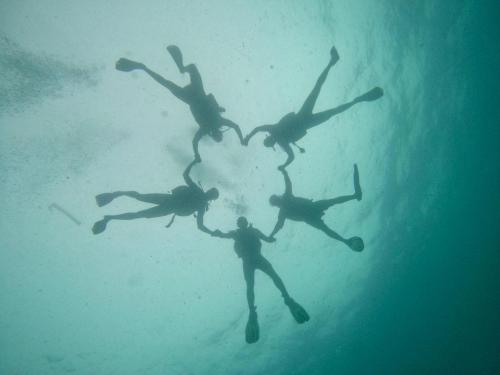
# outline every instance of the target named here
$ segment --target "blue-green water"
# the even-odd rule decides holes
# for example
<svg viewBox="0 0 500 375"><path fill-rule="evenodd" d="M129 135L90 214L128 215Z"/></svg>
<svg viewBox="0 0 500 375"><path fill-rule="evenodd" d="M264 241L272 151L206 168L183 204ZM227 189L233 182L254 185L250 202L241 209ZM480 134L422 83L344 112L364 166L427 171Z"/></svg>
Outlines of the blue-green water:
<svg viewBox="0 0 500 375"><path fill-rule="evenodd" d="M0 1L0 328L0 374L494 374L499 372L500 298L497 279L500 249L498 71L500 60L497 44L499 7L496 1L366 1L218 1L76 2ZM168 44L179 44L187 62L197 63L206 86L246 135L257 125L276 122L285 113L298 110L328 60L330 47L336 45L341 59L331 71L315 107L319 111L344 102L376 85L383 87L386 95L375 103L360 104L310 132L299 144L306 149L288 169L297 195L318 199L352 193L352 164L359 164L364 199L330 209L324 219L344 236L362 235L367 248L359 254L302 223L287 222L274 244L264 244L263 252L281 275L291 294L308 310L312 320L297 326L268 278L259 272L255 278L261 337L257 344L247 345L244 339L247 310L241 265L230 243L198 232L193 218L180 218L167 230L168 218L112 223L106 232L95 237L89 229L102 215L142 209L145 205L124 198L103 209L95 206L94 195L115 189L162 193L182 183L181 173L191 159L191 139L197 127L187 107L141 73L125 74L114 69L115 60L123 56L143 62L175 82L187 84L164 49ZM244 213L254 225L269 233L277 216L267 200L270 194L283 192L283 181L276 169L286 155L263 148L260 138L241 148L233 132L226 132L223 142L201 141L202 164L193 170L193 178L222 192L205 217L207 226L233 230L236 216ZM73 215L81 226L51 207L55 203Z"/></svg>

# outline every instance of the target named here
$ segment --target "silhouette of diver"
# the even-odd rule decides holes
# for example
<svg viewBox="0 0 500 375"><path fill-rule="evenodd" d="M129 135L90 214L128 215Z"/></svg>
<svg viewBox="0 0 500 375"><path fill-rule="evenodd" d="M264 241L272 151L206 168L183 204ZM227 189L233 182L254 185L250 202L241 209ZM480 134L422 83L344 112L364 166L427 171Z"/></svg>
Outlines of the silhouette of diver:
<svg viewBox="0 0 500 375"><path fill-rule="evenodd" d="M155 206L151 208L136 212L116 215L107 215L101 220L96 222L91 230L95 234L102 233L110 220L131 220L139 218L154 218L174 214L167 228L172 224L176 215L183 216L188 216L196 213L197 223L198 228L207 233L212 234L203 224L204 215L208 208L209 202L218 198L219 192L215 187L205 191L192 181L189 175L191 168L196 162L196 160L189 164L183 174L186 185L175 187L170 194L140 194L134 191L119 191L111 193L104 193L96 196L97 205L101 207L109 203L114 199L121 196L127 196L143 202L154 204Z"/></svg>
<svg viewBox="0 0 500 375"><path fill-rule="evenodd" d="M121 71L128 72L135 70L142 70L145 72L157 82L169 90L175 97L189 105L191 112L199 126L198 130L192 141L196 161L202 161L198 149L198 144L200 140L204 135L208 135L217 142L222 141L222 133L221 128L226 126L235 130L242 144L243 140L242 132L237 124L221 116L220 113L225 112L224 108L219 106L213 94L206 94L203 85L201 77L197 68L194 64L184 65L181 50L176 46L170 44L167 49L181 73L187 72L190 76L190 84L184 87L179 86L151 70L143 64L124 58L120 58L116 64L116 69Z"/></svg>
<svg viewBox="0 0 500 375"><path fill-rule="evenodd" d="M296 142L305 136L308 130L327 121L332 117L345 111L354 105L361 102L368 102L376 100L383 96L383 91L380 87L376 87L351 101L335 108L317 113L312 112L322 86L326 79L329 71L334 64L340 59L336 47L332 47L330 51L331 58L330 61L319 77L312 91L307 98L298 113L291 112L287 114L276 124L259 126L252 130L244 139L245 145L258 132L268 132L269 134L264 141L265 147L272 147L277 143L288 155L286 162L280 168L284 168L290 164L294 159L294 153L290 145L293 144L303 153L304 149L296 145Z"/></svg>
<svg viewBox="0 0 500 375"><path fill-rule="evenodd" d="M239 217L237 220L238 229L226 233L216 230L212 232L212 236L234 240L234 249L238 256L242 259L243 265L243 270L247 288L247 299L249 310L249 316L245 331L247 343L253 343L259 340L259 329L255 304L254 285L255 270L259 269L268 275L282 294L285 303L289 308L292 315L299 324L303 323L309 320L309 316L303 307L294 301L288 293L283 282L273 268L270 262L261 255L261 240L268 242L275 242L274 238L265 236L262 232L250 225L245 217Z"/></svg>
<svg viewBox="0 0 500 375"><path fill-rule="evenodd" d="M355 192L353 195L343 196L331 199L315 201L303 198L295 197L292 192L292 185L289 176L285 169L281 169L285 180L285 192L282 196L272 195L269 200L270 204L280 208L277 222L270 236L273 237L283 226L286 219L304 222L322 231L328 236L344 243L354 251L361 252L364 248L363 240L359 237L353 237L346 239L342 237L327 226L322 219L325 210L334 205L357 199L358 201L362 199L362 193L359 181L359 173L356 163L354 166L354 184Z"/></svg>

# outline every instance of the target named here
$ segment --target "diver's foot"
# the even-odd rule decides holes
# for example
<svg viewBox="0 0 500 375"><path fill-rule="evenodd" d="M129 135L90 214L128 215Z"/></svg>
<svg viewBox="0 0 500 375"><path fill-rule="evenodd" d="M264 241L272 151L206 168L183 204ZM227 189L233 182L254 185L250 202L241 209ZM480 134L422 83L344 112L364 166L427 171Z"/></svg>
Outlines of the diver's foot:
<svg viewBox="0 0 500 375"><path fill-rule="evenodd" d="M182 54L178 46L173 45L169 45L168 47L167 45L167 49L178 68L181 73L184 73L185 71Z"/></svg>
<svg viewBox="0 0 500 375"><path fill-rule="evenodd" d="M92 231L94 235L102 233L106 228L107 224L109 220L105 217L105 218L101 220L96 222L92 228Z"/></svg>
<svg viewBox="0 0 500 375"><path fill-rule="evenodd" d="M363 101L367 102L374 101L380 98L384 95L383 89L379 87L375 87L366 93L360 96L355 100L360 101L358 102Z"/></svg>
<svg viewBox="0 0 500 375"><path fill-rule="evenodd" d="M359 180L359 174L357 164L354 164L354 180L355 196L358 201L360 201L362 198L362 192Z"/></svg>
<svg viewBox="0 0 500 375"><path fill-rule="evenodd" d="M350 238L346 241L347 247L348 245L350 249L354 251L359 252L363 251L364 247L364 243L362 239L359 237L355 236L355 237Z"/></svg>
<svg viewBox="0 0 500 375"><path fill-rule="evenodd" d="M339 55L335 47L336 46L332 46L330 53L331 57L330 64L333 65L339 60Z"/></svg>
<svg viewBox="0 0 500 375"><path fill-rule="evenodd" d="M248 321L246 326L245 335L246 342L250 344L253 343L257 342L259 339L259 327L257 318L257 314L255 310L252 310L249 315Z"/></svg>
<svg viewBox="0 0 500 375"><path fill-rule="evenodd" d="M284 303L288 306L291 313L297 323L301 324L307 322L310 318L308 314L305 309L291 298L286 298Z"/></svg>
<svg viewBox="0 0 500 375"><path fill-rule="evenodd" d="M120 71L127 72L128 72L139 69L143 69L144 65L142 63L136 62L125 58L121 58L115 63L115 68Z"/></svg>
<svg viewBox="0 0 500 375"><path fill-rule="evenodd" d="M101 207L110 203L116 196L114 193L101 193L103 194L96 195L95 199L98 206Z"/></svg>

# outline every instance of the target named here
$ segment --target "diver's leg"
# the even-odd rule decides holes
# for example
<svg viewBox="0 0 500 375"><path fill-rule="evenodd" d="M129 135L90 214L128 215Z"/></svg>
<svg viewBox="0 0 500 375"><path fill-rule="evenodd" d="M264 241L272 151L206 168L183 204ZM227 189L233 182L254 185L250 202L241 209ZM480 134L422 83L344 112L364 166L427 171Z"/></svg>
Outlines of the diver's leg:
<svg viewBox="0 0 500 375"><path fill-rule="evenodd" d="M137 212L120 214L116 215L107 215L101 220L95 223L92 229L94 234L98 234L102 232L106 229L107 224L112 220L131 220L141 218L153 218L165 216L173 213L173 209L171 207L163 206L156 206L151 208Z"/></svg>
<svg viewBox="0 0 500 375"><path fill-rule="evenodd" d="M254 278L255 268L254 264L244 261L243 264L243 269L246 283L247 287L247 299L249 310L249 315L245 331L245 336L246 342L250 344L255 342L259 340L260 333L258 321L257 316L256 307L254 303Z"/></svg>
<svg viewBox="0 0 500 375"><path fill-rule="evenodd" d="M357 199L357 194L352 194L354 195L350 195L342 196L330 199L320 200L313 203L316 207L322 211L326 210L334 205L343 203L347 202L351 200Z"/></svg>
<svg viewBox="0 0 500 375"><path fill-rule="evenodd" d="M307 221L308 224L322 231L330 237L342 242L346 245L352 250L357 252L361 252L364 248L364 243L362 238L356 236L347 239L342 237L334 231L327 226L322 220L316 220L314 221Z"/></svg>
<svg viewBox="0 0 500 375"><path fill-rule="evenodd" d="M116 191L118 192L100 194L96 196L96 201L98 206L103 206L109 203L116 198L123 196L125 196L136 199L143 202L148 203L154 204L158 205L164 202L171 194L141 194L135 191Z"/></svg>
<svg viewBox="0 0 500 375"><path fill-rule="evenodd" d="M319 95L322 85L323 85L332 66L338 61L339 57L335 47L330 50L331 58L327 66L320 75L313 89L305 101L302 107L299 112L299 114L307 115L311 115L316 101Z"/></svg>
<svg viewBox="0 0 500 375"><path fill-rule="evenodd" d="M186 66L185 66L184 70L190 75L190 83L189 87L196 92L202 93L205 94L205 93L202 81L201 76L197 68L194 64L190 64Z"/></svg>
<svg viewBox="0 0 500 375"><path fill-rule="evenodd" d="M276 286L280 291L282 295L286 302L290 297L288 293L282 280L276 272L269 261L262 256L261 257L258 264L258 268L268 275L272 280Z"/></svg>
<svg viewBox="0 0 500 375"><path fill-rule="evenodd" d="M347 110L356 104L363 102L367 102L376 100L383 96L383 91L380 87L376 87L371 90L349 102L328 110L313 114L307 124L307 129L314 127L330 119L330 118Z"/></svg>
<svg viewBox="0 0 500 375"><path fill-rule="evenodd" d="M255 267L247 262L243 262L243 268L244 276L246 284L246 293L248 306L250 311L255 311L255 300L254 289L255 271Z"/></svg>
<svg viewBox="0 0 500 375"><path fill-rule="evenodd" d="M362 192L359 179L359 173L358 169L357 164L354 164L353 179L353 183L355 191L353 195L342 196L331 199L324 200L320 200L313 203L316 207L323 211L329 208L334 205L344 203L351 200L357 199L359 202L362 198Z"/></svg>
<svg viewBox="0 0 500 375"><path fill-rule="evenodd" d="M309 221L306 223L322 231L327 235L330 237L347 244L347 239L344 238L330 228L320 219L317 220Z"/></svg>

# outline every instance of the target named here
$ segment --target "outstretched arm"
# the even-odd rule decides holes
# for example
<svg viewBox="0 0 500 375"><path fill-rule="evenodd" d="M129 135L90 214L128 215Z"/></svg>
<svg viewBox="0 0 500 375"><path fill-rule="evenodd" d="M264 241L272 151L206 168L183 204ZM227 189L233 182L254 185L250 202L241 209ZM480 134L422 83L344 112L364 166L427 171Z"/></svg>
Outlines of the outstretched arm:
<svg viewBox="0 0 500 375"><path fill-rule="evenodd" d="M294 159L294 153L292 149L288 143L283 143L285 144L280 144L280 145L287 154L288 156L286 162L282 165L279 166L278 169L283 170L289 165L291 164Z"/></svg>
<svg viewBox="0 0 500 375"><path fill-rule="evenodd" d="M273 238L276 233L283 228L285 221L285 217L280 211L277 222L276 221L275 227L269 236L271 238Z"/></svg>
<svg viewBox="0 0 500 375"><path fill-rule="evenodd" d="M208 234L213 235L213 231L211 231L205 226L203 221L204 219L204 215L205 211L203 210L199 210L197 213L197 226L199 230Z"/></svg>
<svg viewBox="0 0 500 375"><path fill-rule="evenodd" d="M244 144L248 144L249 140L258 132L262 132L265 131L269 132L272 129L273 125L263 125L255 128L244 138Z"/></svg>
<svg viewBox="0 0 500 375"><path fill-rule="evenodd" d="M260 230L256 229L255 230L256 232L258 237L262 240L271 243L277 241L271 236L267 236L263 234Z"/></svg>
<svg viewBox="0 0 500 375"><path fill-rule="evenodd" d="M233 236L232 232L226 233L221 231L217 229L211 233L213 235L211 236L222 238L228 239L232 239L233 237Z"/></svg>
<svg viewBox="0 0 500 375"><path fill-rule="evenodd" d="M244 141L242 133L240 127L235 123L230 120L223 118L222 124L230 128L234 129L237 134L239 139L240 139L241 144L244 144Z"/></svg>
<svg viewBox="0 0 500 375"><path fill-rule="evenodd" d="M196 132L192 142L195 159L196 162L200 162L201 160L201 158L199 154L198 146L199 142L204 134L204 133L201 128Z"/></svg>
<svg viewBox="0 0 500 375"><path fill-rule="evenodd" d="M280 169L284 177L285 187L285 195L292 195L292 184L288 174L286 170L284 169Z"/></svg>
<svg viewBox="0 0 500 375"><path fill-rule="evenodd" d="M188 166L184 172L183 175L183 177L185 181L188 186L193 187L199 188L193 181L190 177L189 175L192 167L195 164L199 162L197 160L193 160Z"/></svg>

